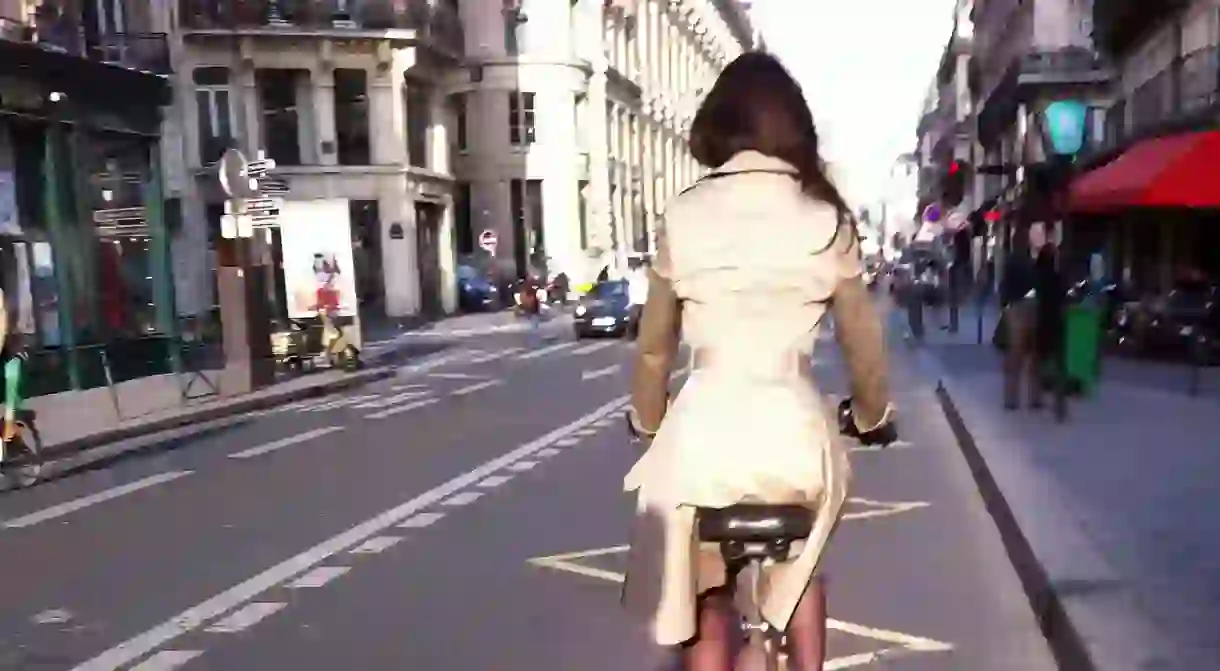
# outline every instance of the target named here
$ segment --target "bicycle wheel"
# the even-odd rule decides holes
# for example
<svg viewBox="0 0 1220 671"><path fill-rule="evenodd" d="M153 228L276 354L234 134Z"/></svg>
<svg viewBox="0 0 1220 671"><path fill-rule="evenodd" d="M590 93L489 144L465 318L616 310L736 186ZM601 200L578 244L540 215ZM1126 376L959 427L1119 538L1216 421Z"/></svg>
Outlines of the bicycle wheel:
<svg viewBox="0 0 1220 671"><path fill-rule="evenodd" d="M12 488L29 488L40 480L44 465L44 458L40 434L37 429L22 422L17 422L17 431L6 447L5 461L0 466L0 477L7 481Z"/></svg>

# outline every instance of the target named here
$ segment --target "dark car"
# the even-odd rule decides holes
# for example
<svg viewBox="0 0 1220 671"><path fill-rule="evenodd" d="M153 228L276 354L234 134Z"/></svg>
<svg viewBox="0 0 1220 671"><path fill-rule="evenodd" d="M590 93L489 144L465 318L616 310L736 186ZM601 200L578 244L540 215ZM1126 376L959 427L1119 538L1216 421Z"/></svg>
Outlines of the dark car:
<svg viewBox="0 0 1220 671"><path fill-rule="evenodd" d="M1138 353L1149 355L1176 358L1186 358L1194 355L1194 347L1198 344L1203 347L1202 356L1207 360L1213 360L1215 356L1217 324L1220 320L1220 292L1215 285L1207 282L1178 282L1168 294L1150 303L1139 313L1133 314L1129 311L1122 315L1124 322L1134 322L1132 330Z"/></svg>
<svg viewBox="0 0 1220 671"><path fill-rule="evenodd" d="M504 303L496 284L484 273L482 273L472 266L460 265L457 268L459 306L464 311L473 312L498 310L503 307Z"/></svg>
<svg viewBox="0 0 1220 671"><path fill-rule="evenodd" d="M574 314L574 326L576 337L581 338L597 335L623 336L631 334L635 328L630 307L628 284L627 279L600 281L578 302Z"/></svg>

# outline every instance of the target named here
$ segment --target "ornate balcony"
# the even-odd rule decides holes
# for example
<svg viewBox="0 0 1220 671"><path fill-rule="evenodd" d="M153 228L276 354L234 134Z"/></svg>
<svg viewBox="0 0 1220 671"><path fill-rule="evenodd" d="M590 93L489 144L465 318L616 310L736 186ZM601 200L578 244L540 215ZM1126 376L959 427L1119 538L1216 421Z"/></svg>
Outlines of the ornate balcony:
<svg viewBox="0 0 1220 671"><path fill-rule="evenodd" d="M31 44L47 51L77 56L134 70L156 74L172 73L167 38L164 33L95 33L82 30L80 22L70 15L60 15L54 10L40 8L34 26L12 18L0 17L0 39Z"/></svg>
<svg viewBox="0 0 1220 671"><path fill-rule="evenodd" d="M408 30L417 32L422 39L454 55L460 55L464 50L464 35L456 4L453 0L179 0L179 15L182 28L188 32L227 31L374 31Z"/></svg>

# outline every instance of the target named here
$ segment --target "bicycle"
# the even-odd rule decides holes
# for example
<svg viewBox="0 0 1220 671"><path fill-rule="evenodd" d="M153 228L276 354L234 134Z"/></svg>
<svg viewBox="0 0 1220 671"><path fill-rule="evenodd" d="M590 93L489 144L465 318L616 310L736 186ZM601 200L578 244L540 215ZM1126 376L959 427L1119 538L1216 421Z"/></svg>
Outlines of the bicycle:
<svg viewBox="0 0 1220 671"><path fill-rule="evenodd" d="M765 567L788 560L793 542L805 539L811 534L816 515L812 508L796 503L771 504L750 501L721 508L696 507L696 535L699 541L717 543L729 574L736 577L734 593L741 619L741 630L747 646L740 652L736 668L748 671L788 671L787 643L785 632L774 627L763 618L759 599ZM891 420L869 431L857 430L850 396L839 403L837 413L840 434L868 445L887 445L897 440L897 428ZM625 416L630 438L638 442L650 439L637 429L629 410Z"/></svg>
<svg viewBox="0 0 1220 671"><path fill-rule="evenodd" d="M729 574L736 576L737 583L734 591L742 619L741 628L747 647L742 651L738 668L754 671L785 671L787 667L787 642L783 631L775 628L764 619L760 610L759 595L765 566L788 560L792 542L809 537L816 513L813 509L797 504L767 504L743 503L723 508L696 508L696 528L699 541L718 543Z"/></svg>
<svg viewBox="0 0 1220 671"><path fill-rule="evenodd" d="M4 399L5 409L0 440L3 444L3 452L0 461L0 477L10 482L18 489L33 486L41 479L44 463L43 445L40 433L37 427L35 410L21 408L22 400L20 393L24 355L11 357L4 365L5 389Z"/></svg>

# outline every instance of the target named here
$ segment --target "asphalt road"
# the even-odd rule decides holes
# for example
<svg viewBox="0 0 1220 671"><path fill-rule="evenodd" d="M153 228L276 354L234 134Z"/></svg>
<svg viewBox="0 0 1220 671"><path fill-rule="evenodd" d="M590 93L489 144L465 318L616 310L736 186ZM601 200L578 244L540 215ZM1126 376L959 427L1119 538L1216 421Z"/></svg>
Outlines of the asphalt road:
<svg viewBox="0 0 1220 671"><path fill-rule="evenodd" d="M619 490L634 456L620 424L631 346L618 341L557 341L528 349L519 333L465 339L426 364L405 368L398 378L348 393L247 416L171 450L149 451L0 499L0 670L331 670L583 671L673 668L618 609L618 587L631 503ZM828 560L832 627L829 669L1052 669L1050 657L934 398L899 359L895 375L906 443L885 451L857 451L854 497ZM836 364L822 365L827 390L842 387Z"/></svg>

